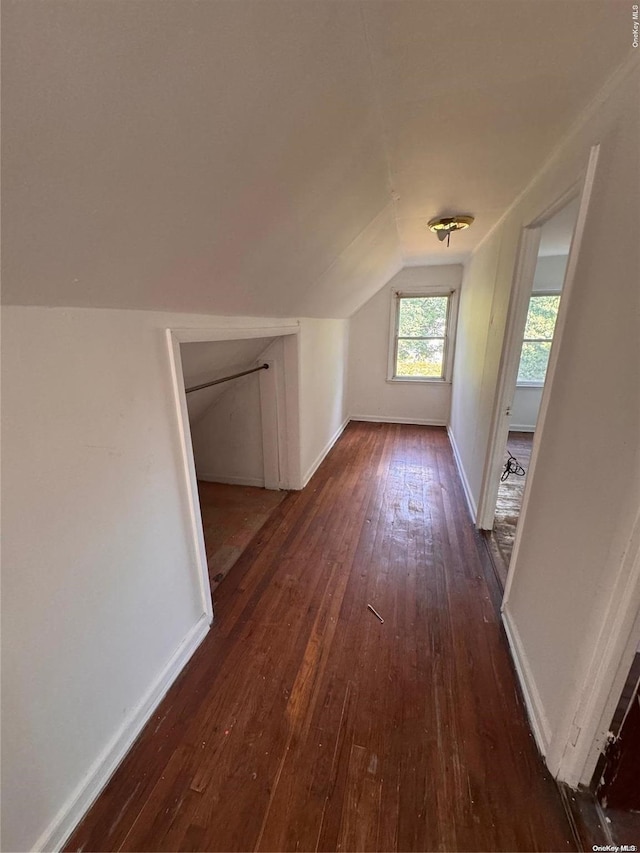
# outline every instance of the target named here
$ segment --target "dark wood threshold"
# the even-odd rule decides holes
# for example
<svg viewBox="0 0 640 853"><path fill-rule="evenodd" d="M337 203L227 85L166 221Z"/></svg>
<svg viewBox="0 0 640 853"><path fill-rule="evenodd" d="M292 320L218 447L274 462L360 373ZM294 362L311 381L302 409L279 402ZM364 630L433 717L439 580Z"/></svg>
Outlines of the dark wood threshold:
<svg viewBox="0 0 640 853"><path fill-rule="evenodd" d="M504 584L497 569L491 550L487 542L487 531L474 529L474 533L476 541L476 546L483 572L484 577L495 612L501 624L501 608L504 591ZM506 635L503 628L502 631L506 643Z"/></svg>
<svg viewBox="0 0 640 853"><path fill-rule="evenodd" d="M587 788L582 787L577 790L572 789L564 783L557 783L564 808L572 830L578 849L586 853L596 846L615 845L611 830L599 803L593 793Z"/></svg>
<svg viewBox="0 0 640 853"><path fill-rule="evenodd" d="M486 551L488 555L497 581L502 591L504 592L508 570L508 566L505 562L503 557L492 535L492 532L488 530L480 530L478 532L483 541Z"/></svg>

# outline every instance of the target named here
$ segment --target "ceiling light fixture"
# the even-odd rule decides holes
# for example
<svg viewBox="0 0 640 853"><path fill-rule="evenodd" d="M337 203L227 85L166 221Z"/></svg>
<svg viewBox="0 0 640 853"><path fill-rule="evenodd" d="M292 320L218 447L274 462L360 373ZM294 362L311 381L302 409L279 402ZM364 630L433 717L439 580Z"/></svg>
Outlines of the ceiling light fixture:
<svg viewBox="0 0 640 853"><path fill-rule="evenodd" d="M464 215L456 215L449 217L440 217L432 219L428 222L429 229L433 231L441 242L447 239L447 247L449 246L450 236L453 231L462 230L470 227L474 220L474 216Z"/></svg>

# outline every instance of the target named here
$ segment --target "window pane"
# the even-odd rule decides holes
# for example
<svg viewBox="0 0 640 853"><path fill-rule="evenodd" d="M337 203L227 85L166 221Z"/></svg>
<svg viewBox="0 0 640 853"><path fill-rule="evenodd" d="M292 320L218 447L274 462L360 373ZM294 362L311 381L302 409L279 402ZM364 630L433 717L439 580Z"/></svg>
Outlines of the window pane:
<svg viewBox="0 0 640 853"><path fill-rule="evenodd" d="M549 296L531 296L525 329L524 338L544 338L550 341L553 336L560 300L560 294Z"/></svg>
<svg viewBox="0 0 640 853"><path fill-rule="evenodd" d="M518 375L518 382L537 382L544 383L551 345L551 342L524 342L522 349Z"/></svg>
<svg viewBox="0 0 640 853"><path fill-rule="evenodd" d="M445 335L448 297L444 296L432 297L400 298L399 320L398 335L402 337L439 337Z"/></svg>
<svg viewBox="0 0 640 853"><path fill-rule="evenodd" d="M396 369L396 376L434 377L438 378L442 377L443 367L444 340L398 340L398 351Z"/></svg>

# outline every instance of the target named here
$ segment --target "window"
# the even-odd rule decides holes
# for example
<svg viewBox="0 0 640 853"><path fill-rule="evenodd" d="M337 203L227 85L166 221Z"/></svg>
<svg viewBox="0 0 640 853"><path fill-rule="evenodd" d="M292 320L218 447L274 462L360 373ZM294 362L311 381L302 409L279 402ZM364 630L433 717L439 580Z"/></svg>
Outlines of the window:
<svg viewBox="0 0 640 853"><path fill-rule="evenodd" d="M543 385L545 380L551 346L560 302L560 294L535 294L531 296L526 323L517 380L519 385Z"/></svg>
<svg viewBox="0 0 640 853"><path fill-rule="evenodd" d="M453 321L453 293L421 294L395 293L394 298L393 327L390 357L389 379L408 381L439 381L448 380L450 376L450 360L451 351L450 340Z"/></svg>

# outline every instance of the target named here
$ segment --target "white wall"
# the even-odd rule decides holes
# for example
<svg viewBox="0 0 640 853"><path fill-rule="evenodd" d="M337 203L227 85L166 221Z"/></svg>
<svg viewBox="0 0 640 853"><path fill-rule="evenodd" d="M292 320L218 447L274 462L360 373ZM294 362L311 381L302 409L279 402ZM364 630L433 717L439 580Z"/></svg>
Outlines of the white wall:
<svg viewBox="0 0 640 853"><path fill-rule="evenodd" d="M208 622L200 593L165 328L260 327L281 325L283 321L129 311L4 307L2 314L3 354L3 445L2 792L2 850L50 849L62 842L109 774L157 700L206 631ZM299 366L306 387L296 417L301 428L305 471L330 443L344 419L346 321L305 321L301 321ZM299 406L296 393L287 394L287 406Z"/></svg>
<svg viewBox="0 0 640 853"><path fill-rule="evenodd" d="M252 374L230 382L224 393L216 399L206 411L191 427L194 457L198 478L217 482L264 487L264 466L259 378L258 374Z"/></svg>
<svg viewBox="0 0 640 853"><path fill-rule="evenodd" d="M537 422L542 395L542 387L528 386L516 386L512 407L511 428L515 430L533 431ZM543 291L561 293L567 261L567 255L558 255L556 256L540 256L537 260L532 290L533 293Z"/></svg>
<svg viewBox="0 0 640 853"><path fill-rule="evenodd" d="M512 413L510 429L516 431L533 432L537 423L542 395L542 387L536 386L517 386L515 390L512 406Z"/></svg>
<svg viewBox="0 0 640 853"><path fill-rule="evenodd" d="M540 255L537 259L532 289L533 292L546 292L558 293L562 290L568 255L568 250L566 254L547 256ZM570 207L574 213L574 223L577 216L577 203L572 203L567 207ZM546 225L540 230L544 233ZM559 213L564 213L565 208Z"/></svg>
<svg viewBox="0 0 640 853"><path fill-rule="evenodd" d="M553 756L552 771L564 766L573 749L568 733L587 683L588 666L596 653L612 586L631 536L633 517L640 500L640 310L638 221L640 198L637 192L639 113L628 105L638 102L639 72L637 62L593 104L582 121L473 257L466 271L460 311L459 342L454 379L451 429L473 498L479 496L511 285L520 230L553 203L585 170L591 144L600 143L600 158L555 377L533 477L529 485L529 502L504 613L529 698L529 707L538 723L539 746ZM581 733L574 733L578 750L584 748Z"/></svg>
<svg viewBox="0 0 640 853"><path fill-rule="evenodd" d="M302 482L306 484L347 423L347 365L349 330L349 322L345 320L325 320L303 319L301 323L300 358L300 408L301 462Z"/></svg>
<svg viewBox="0 0 640 853"><path fill-rule="evenodd" d="M459 289L462 277L462 265L455 264L444 266L405 267L351 317L349 357L349 413L352 418L359 419L444 425L448 422L451 396L451 383L422 383L389 381L387 377L392 296L394 290L420 287L449 290Z"/></svg>
<svg viewBox="0 0 640 853"><path fill-rule="evenodd" d="M238 379L188 394L187 401L196 471L199 478L221 482L259 486L264 486L264 471L259 374L255 373ZM273 338L214 341L181 344L181 356L185 385L189 387L248 369L257 365L260 355L272 344Z"/></svg>

